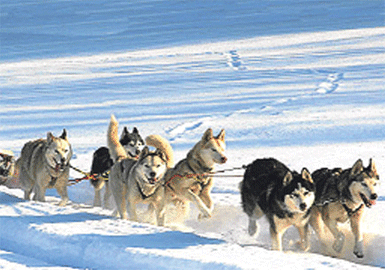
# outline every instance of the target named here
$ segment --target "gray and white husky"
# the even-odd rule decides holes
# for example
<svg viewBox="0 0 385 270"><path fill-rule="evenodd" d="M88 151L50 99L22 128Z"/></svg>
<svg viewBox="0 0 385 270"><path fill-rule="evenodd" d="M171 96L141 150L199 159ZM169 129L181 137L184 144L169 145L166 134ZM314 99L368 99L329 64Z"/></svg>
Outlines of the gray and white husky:
<svg viewBox="0 0 385 270"><path fill-rule="evenodd" d="M165 191L164 182L164 176L168 168L173 166L173 152L165 152L159 149L151 152L148 147L144 147L137 160L128 157L123 147L119 141L116 132L118 124L116 118L112 115L109 127L107 138L110 152L113 159L118 160L111 169L109 176L109 185L121 218L138 221L138 217L136 209L138 203L150 204L149 208L151 213L147 212L151 216L155 211L157 225L164 226L165 203L164 196ZM166 140L157 135L158 143L168 145L161 148L173 150Z"/></svg>
<svg viewBox="0 0 385 270"><path fill-rule="evenodd" d="M301 248L306 251L309 247L308 224L310 216L310 211L315 199L315 188L310 173L306 168L302 169L301 175L295 172L291 172L284 164L273 158L267 159L258 159L248 165L244 175L244 178L240 185L241 196L243 209L249 218L249 222L248 231L250 235L255 235L258 230L256 221L263 216L266 215L270 225L270 232L272 243L272 249L282 251L282 237L285 231L291 226L295 226L299 230Z"/></svg>
<svg viewBox="0 0 385 270"><path fill-rule="evenodd" d="M338 228L338 223L345 223L350 221L350 225L355 238L355 245L352 252L359 258L364 257L363 246L363 242L362 223L365 210L375 204L378 197L379 178L374 161L371 158L368 167L364 167L361 158L351 168L344 170L339 168L333 169L322 168L313 172L312 176L316 185L317 190L316 195L316 204L313 208L310 223L325 248L326 246L324 231L324 224L330 231L335 239L332 247L335 252L340 253L344 244L345 236Z"/></svg>
<svg viewBox="0 0 385 270"><path fill-rule="evenodd" d="M90 174L94 176L90 181L93 186L95 191L94 202L94 206L102 206L101 197L101 190L104 186L106 187L103 202L104 207L108 208L109 204L108 203L111 193L109 189L108 183L104 174L108 172L114 163L112 158L107 147L100 147L94 152L93 157ZM139 133L138 129L135 126L131 134L125 126L121 135L119 141L123 147L128 157L137 160L139 157L139 155L144 146L144 141Z"/></svg>
<svg viewBox="0 0 385 270"><path fill-rule="evenodd" d="M188 152L187 157L178 162L174 167L168 170L165 177L166 189L166 197L167 203L172 203L178 205L178 216L184 218L187 216L190 202L194 203L200 212L198 218L206 218L211 217L214 206L211 196L211 191L214 184L213 177L209 174L213 172L216 164L224 164L227 160L225 153L226 146L225 139L225 131L221 130L217 136L214 136L211 127L205 131L199 142ZM157 147L152 141L147 138L145 144Z"/></svg>
<svg viewBox="0 0 385 270"><path fill-rule="evenodd" d="M61 197L61 201L58 205L63 206L67 204L68 200L67 188L69 175L69 163L72 156L72 149L67 137L67 131L64 129L60 137L55 137L49 132L46 139L39 139L26 143L22 149L20 158L16 162L16 170L19 176L21 187L25 193L25 199L29 200L32 192L34 193L33 200L44 202L45 200L45 193L48 188L55 188Z"/></svg>

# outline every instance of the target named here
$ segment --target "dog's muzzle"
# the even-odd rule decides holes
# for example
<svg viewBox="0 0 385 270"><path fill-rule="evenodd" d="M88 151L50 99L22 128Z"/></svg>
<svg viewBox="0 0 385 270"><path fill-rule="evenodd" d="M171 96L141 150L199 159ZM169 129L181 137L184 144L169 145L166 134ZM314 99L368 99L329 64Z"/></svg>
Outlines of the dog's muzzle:
<svg viewBox="0 0 385 270"><path fill-rule="evenodd" d="M159 179L156 177L156 173L155 172L151 172L150 175L150 177L147 177L148 182L153 185L157 183Z"/></svg>
<svg viewBox="0 0 385 270"><path fill-rule="evenodd" d="M370 198L367 198L367 196L361 193L360 192L360 196L366 207L370 208L371 206L376 204L376 200L378 197L378 195L376 194L371 194Z"/></svg>
<svg viewBox="0 0 385 270"><path fill-rule="evenodd" d="M55 167L55 171L63 171L67 166L66 160L63 158L59 161L61 162L57 162L55 158L54 160L56 164Z"/></svg>

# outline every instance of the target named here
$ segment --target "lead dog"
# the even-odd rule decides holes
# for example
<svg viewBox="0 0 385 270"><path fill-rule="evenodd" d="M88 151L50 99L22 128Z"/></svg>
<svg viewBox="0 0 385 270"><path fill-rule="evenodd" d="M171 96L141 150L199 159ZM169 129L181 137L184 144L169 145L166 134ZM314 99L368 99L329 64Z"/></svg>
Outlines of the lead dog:
<svg viewBox="0 0 385 270"><path fill-rule="evenodd" d="M190 202L194 203L200 211L199 218L207 217L211 217L214 205L211 196L211 192L214 183L212 177L208 174L213 172L216 164L224 164L227 160L225 153L226 144L225 141L225 131L223 130L214 138L212 128L208 128L201 139L188 153L186 158L182 160L174 167L168 170L165 177L166 187L166 195L167 203L171 202L181 206L178 210L180 215L184 218L187 214L188 204ZM147 145L155 146L152 141L147 139L146 142Z"/></svg>
<svg viewBox="0 0 385 270"><path fill-rule="evenodd" d="M379 184L379 178L374 161L370 159L369 166L364 168L362 160L358 159L352 168L344 170L338 168L332 170L325 168L315 171L312 175L317 187L316 200L316 204L312 211L311 225L314 229L323 246L326 246L323 227L324 223L333 235L335 240L332 247L339 254L344 246L345 235L338 229L337 224L350 221L351 228L355 238L355 244L353 252L358 258L364 257L363 246L363 234L361 228L365 209L370 207L375 204L378 197L377 191Z"/></svg>
<svg viewBox="0 0 385 270"><path fill-rule="evenodd" d="M248 231L250 235L255 235L258 230L256 221L266 214L270 227L270 232L273 250L282 250L282 237L285 231L292 225L298 229L301 240L300 243L303 250L309 249L308 228L308 223L310 216L310 211L315 199L314 185L311 175L305 167L300 174L291 171L283 164L277 160L271 158L269 159L257 159L252 164L248 165L244 175L244 178L240 185L242 204L244 212L249 216L249 222Z"/></svg>
<svg viewBox="0 0 385 270"><path fill-rule="evenodd" d="M55 188L61 197L60 206L64 206L68 201L67 189L69 174L69 163L72 156L72 149L67 137L67 131L64 129L60 137L55 137L49 132L46 139L39 139L26 143L22 149L20 158L16 162L16 167L19 174L20 183L25 195L24 198L29 201L32 191L34 194L33 200L44 202L45 200L45 193L48 188Z"/></svg>
<svg viewBox="0 0 385 270"><path fill-rule="evenodd" d="M151 212L155 212L157 225L164 226L164 212L165 202L164 197L165 193L164 182L164 176L168 168L173 167L173 157L172 148L166 140L157 135L158 145L162 145L162 149L168 149L167 152L160 149L151 152L148 147L145 147L140 154L138 160L128 158L126 153L117 136L117 130L118 124L116 118L112 115L108 131L108 144L111 155L117 161L111 169L109 177L109 184L121 218L127 219L127 208L130 220L138 221L136 206L139 203L150 204L149 208Z"/></svg>

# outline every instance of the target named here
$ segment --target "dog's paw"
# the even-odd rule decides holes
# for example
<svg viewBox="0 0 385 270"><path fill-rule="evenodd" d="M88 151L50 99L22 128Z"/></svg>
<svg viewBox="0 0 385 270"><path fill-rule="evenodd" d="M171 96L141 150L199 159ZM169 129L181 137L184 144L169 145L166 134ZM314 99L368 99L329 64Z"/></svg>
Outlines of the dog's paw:
<svg viewBox="0 0 385 270"><path fill-rule="evenodd" d="M198 217L198 221L199 220L210 218L212 217L211 213L208 211L203 212L199 213Z"/></svg>
<svg viewBox="0 0 385 270"><path fill-rule="evenodd" d="M310 247L310 246L309 242L299 240L297 243L297 245L301 250L305 252L309 251Z"/></svg>
<svg viewBox="0 0 385 270"><path fill-rule="evenodd" d="M67 205L68 201L69 200L64 199L60 201L58 205L59 207L63 207Z"/></svg>
<svg viewBox="0 0 385 270"><path fill-rule="evenodd" d="M358 258L362 258L364 257L363 250L363 243L364 242L360 241L356 243L354 248L353 252L357 257Z"/></svg>
<svg viewBox="0 0 385 270"><path fill-rule="evenodd" d="M338 253L340 253L342 250L344 244L345 238L344 234L340 232L337 237L332 246L334 250Z"/></svg>
<svg viewBox="0 0 385 270"><path fill-rule="evenodd" d="M249 222L248 230L248 234L251 236L253 236L257 234L258 228L257 224L254 220L254 222L250 221L252 222Z"/></svg>

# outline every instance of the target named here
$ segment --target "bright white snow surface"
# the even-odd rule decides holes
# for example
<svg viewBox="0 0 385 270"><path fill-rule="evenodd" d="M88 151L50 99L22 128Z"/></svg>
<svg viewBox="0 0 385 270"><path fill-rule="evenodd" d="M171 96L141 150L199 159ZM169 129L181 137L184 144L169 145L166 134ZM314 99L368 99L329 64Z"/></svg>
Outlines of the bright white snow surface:
<svg viewBox="0 0 385 270"><path fill-rule="evenodd" d="M181 160L209 126L217 133L224 127L226 131L228 162L217 169L226 169L247 164L257 158L275 157L297 171L306 166L311 171L323 167L351 167L359 157L366 163L373 157L381 176L385 176L385 34L383 1L286 1L100 1L13 1L1 1L0 54L0 149L11 149L18 156L23 145L29 140L44 137L48 131L58 134L66 127L75 154L71 164L85 171L89 171L93 151L106 143L106 131L110 115L114 113L122 126L138 127L142 135L159 134L167 138L173 146L177 160ZM197 211L194 207L186 223L177 223L169 217L166 228L112 218L112 209L92 208L93 189L87 181L69 187L70 205L58 208L59 198L55 191L48 191L47 203L25 202L21 190L0 187L0 269L368 269L385 266L385 186L381 187L378 203L367 211L364 227L365 257L359 260L352 254L353 238L348 226L342 226L348 240L341 254L335 257L323 254L314 233L311 237L312 248L305 254L296 247L297 231L290 228L284 236L284 252L271 251L267 220L260 220L260 235L256 238L247 236L247 216L242 212L238 187L241 177L216 178L213 193L215 208L213 218L197 222ZM226 173L242 176L243 170ZM71 177L79 177L78 173L71 171Z"/></svg>

